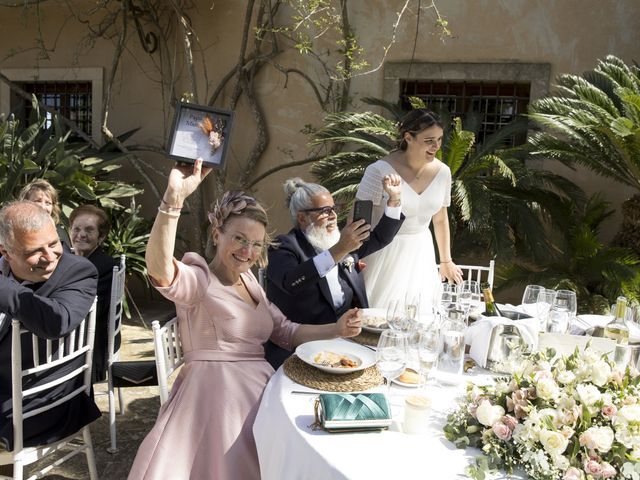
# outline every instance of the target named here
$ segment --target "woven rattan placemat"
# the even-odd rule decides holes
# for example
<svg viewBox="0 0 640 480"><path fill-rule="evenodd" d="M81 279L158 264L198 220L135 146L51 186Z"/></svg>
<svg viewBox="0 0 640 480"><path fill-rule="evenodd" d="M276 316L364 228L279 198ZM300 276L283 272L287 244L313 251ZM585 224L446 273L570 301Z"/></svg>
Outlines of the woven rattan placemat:
<svg viewBox="0 0 640 480"><path fill-rule="evenodd" d="M383 378L375 366L356 372L344 374L334 374L322 371L302 361L294 354L285 361L283 365L284 373L295 382L308 387L320 390L334 392L351 392L367 390L379 385L383 384Z"/></svg>
<svg viewBox="0 0 640 480"><path fill-rule="evenodd" d="M373 346L377 346L380 337L380 333L368 331L363 329L360 334L356 337L352 337L349 339L363 345Z"/></svg>

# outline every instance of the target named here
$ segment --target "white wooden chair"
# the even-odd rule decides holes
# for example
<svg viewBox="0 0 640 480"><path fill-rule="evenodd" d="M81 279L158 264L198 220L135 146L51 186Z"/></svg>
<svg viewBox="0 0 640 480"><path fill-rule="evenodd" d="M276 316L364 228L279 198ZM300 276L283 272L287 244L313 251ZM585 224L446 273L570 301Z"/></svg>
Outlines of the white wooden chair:
<svg viewBox="0 0 640 480"><path fill-rule="evenodd" d="M494 277L495 263L494 259L489 262L489 266L457 265L463 272L463 276L465 280L474 280L480 284L485 282L489 284L490 288L493 289Z"/></svg>
<svg viewBox="0 0 640 480"><path fill-rule="evenodd" d="M152 326L154 338L154 344L160 401L161 405L167 401L169 396L168 379L184 362L182 347L179 334L177 318L175 317L161 327L159 322L156 320L152 322Z"/></svg>
<svg viewBox="0 0 640 480"><path fill-rule="evenodd" d="M120 265L114 267L112 280L108 330L108 358L107 367L109 406L110 445L107 451L112 454L117 452L116 417L116 410L114 388L118 388L118 399L120 414L124 415L124 403L122 388L155 385L157 384L156 370L154 361L119 361L119 355L120 344L116 344L122 329L123 304L125 297L126 265L126 255L120 256Z"/></svg>
<svg viewBox="0 0 640 480"><path fill-rule="evenodd" d="M21 328L20 320L12 319L12 400L14 451L0 451L0 465L13 464L13 477L0 476L2 478L23 479L25 467L63 448L71 450L60 458L34 472L27 480L41 478L50 470L76 455L84 452L87 459L90 479L94 480L98 478L90 430L88 425L72 435L51 444L33 447L24 447L23 431L24 421L34 416L41 414L68 402L79 395L90 394L92 359L95 330L95 302L87 318L66 337L52 340L44 340ZM80 377L83 384L56 401L35 409L24 411L25 400L57 387L67 382L76 383ZM23 368L22 345L25 341L31 343L33 351L33 361ZM73 362L72 371L59 378L49 379L48 375ZM78 357L82 359L82 364L76 366Z"/></svg>

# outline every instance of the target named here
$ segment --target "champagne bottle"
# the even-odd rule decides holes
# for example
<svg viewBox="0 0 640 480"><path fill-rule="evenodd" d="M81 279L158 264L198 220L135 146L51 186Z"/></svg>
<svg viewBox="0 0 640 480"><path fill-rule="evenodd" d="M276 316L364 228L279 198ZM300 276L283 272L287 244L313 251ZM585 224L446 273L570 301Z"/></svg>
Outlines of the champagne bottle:
<svg viewBox="0 0 640 480"><path fill-rule="evenodd" d="M485 303L485 310L483 314L485 316L496 316L501 317L502 315L500 311L495 302L491 289L488 284L483 285L483 292Z"/></svg>
<svg viewBox="0 0 640 480"><path fill-rule="evenodd" d="M629 330L625 322L625 317L627 306L627 298L621 295L617 300L615 308L615 317L612 322L605 326L604 333L605 337L615 340L618 345L627 345L629 341Z"/></svg>

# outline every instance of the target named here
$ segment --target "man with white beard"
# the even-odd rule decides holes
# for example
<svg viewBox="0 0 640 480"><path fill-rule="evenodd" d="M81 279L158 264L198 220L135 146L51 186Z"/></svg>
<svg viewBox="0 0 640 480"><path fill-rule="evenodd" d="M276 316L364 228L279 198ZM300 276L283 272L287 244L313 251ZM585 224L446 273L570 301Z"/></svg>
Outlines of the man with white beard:
<svg viewBox="0 0 640 480"><path fill-rule="evenodd" d="M386 201L385 214L374 229L362 219L349 223L340 232L338 228L335 203L329 191L321 185L305 182L299 178L293 178L286 181L284 185L287 201L294 227L288 234L277 236L276 245L268 249L267 296L292 321L305 324L324 324L333 323L347 310L354 307L367 308L368 302L363 279L360 273L365 264L360 259L384 247L390 243L402 224L404 217L401 213L401 178L397 175L386 175L383 180ZM268 341L265 346L266 358L276 370L291 353Z"/></svg>

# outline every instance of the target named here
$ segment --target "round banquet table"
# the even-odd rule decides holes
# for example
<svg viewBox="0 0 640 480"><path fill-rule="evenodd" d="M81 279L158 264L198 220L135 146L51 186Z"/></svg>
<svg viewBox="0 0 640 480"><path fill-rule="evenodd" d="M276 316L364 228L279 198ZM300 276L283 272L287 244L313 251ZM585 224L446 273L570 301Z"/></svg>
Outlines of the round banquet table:
<svg viewBox="0 0 640 480"><path fill-rule="evenodd" d="M429 386L428 394L432 400L432 412L428 433L415 435L402 433L405 397L416 392L414 388L392 386L390 400L394 422L390 429L382 432L356 433L328 433L322 430L312 430L314 402L318 392L295 383L285 375L281 367L271 379L265 390L253 428L263 480L302 479L306 480L349 479L403 479L434 478L443 479L466 478L465 467L473 463L480 451L476 449L458 449L444 437L442 429L446 420L446 416L455 406L454 400L464 393L466 382L453 386ZM491 380L489 376L480 374L473 376L465 375L465 380L473 379L474 383L484 383ZM297 394L292 391L304 391L310 394ZM384 387L379 387L371 391L384 391Z"/></svg>

